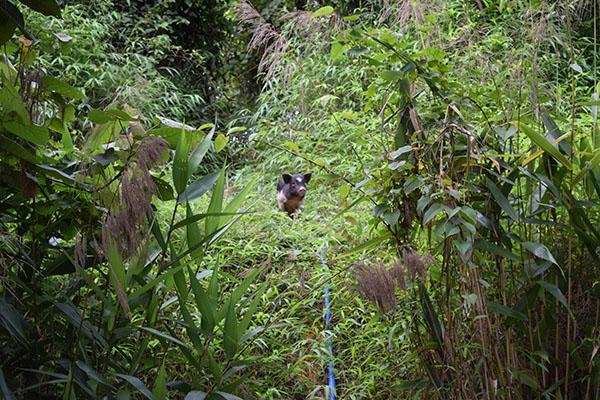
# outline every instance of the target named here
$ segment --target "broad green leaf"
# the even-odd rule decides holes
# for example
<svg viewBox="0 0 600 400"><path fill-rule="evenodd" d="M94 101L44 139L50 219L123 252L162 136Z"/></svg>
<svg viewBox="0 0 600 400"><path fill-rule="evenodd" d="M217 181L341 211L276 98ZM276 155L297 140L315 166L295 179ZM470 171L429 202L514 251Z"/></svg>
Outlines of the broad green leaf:
<svg viewBox="0 0 600 400"><path fill-rule="evenodd" d="M496 202L505 213L514 221L518 222L519 216L501 190L488 178L486 178L486 183L492 194Z"/></svg>
<svg viewBox="0 0 600 400"><path fill-rule="evenodd" d="M238 333L244 336L253 319L257 309L262 299L262 296L267 287L267 283L265 281L261 286L254 294L252 301L248 306L243 317L238 326Z"/></svg>
<svg viewBox="0 0 600 400"><path fill-rule="evenodd" d="M196 172L204 157L207 152L212 145L212 139L214 132L214 127L196 148L192 153L189 159L189 167L188 173L190 178Z"/></svg>
<svg viewBox="0 0 600 400"><path fill-rule="evenodd" d="M99 343L102 347L106 347L106 341L99 333L98 328L94 326L88 321L83 319L80 313L73 305L64 303L55 303L55 305L65 316L68 322L76 329L80 330L86 337Z"/></svg>
<svg viewBox="0 0 600 400"><path fill-rule="evenodd" d="M80 100L85 97L84 93L79 89L74 87L59 79L53 77L47 74L44 78L44 83L47 90L55 92L63 96L71 98L76 100Z"/></svg>
<svg viewBox="0 0 600 400"><path fill-rule="evenodd" d="M559 140L563 135L558 126L547 112L542 112L541 115L543 123L547 131L551 138L555 141ZM571 153L571 147L567 140L560 140L558 146L565 154L570 155Z"/></svg>
<svg viewBox="0 0 600 400"><path fill-rule="evenodd" d="M213 303L210 298L208 293L204 289L191 269L188 266L188 273L190 280L192 291L194 295L195 302L198 309L202 315L202 328L207 334L211 334L216 323L216 316L217 310L213 308Z"/></svg>
<svg viewBox="0 0 600 400"><path fill-rule="evenodd" d="M297 144L289 140L286 140L284 144L286 147L294 152L299 153L300 151L300 150Z"/></svg>
<svg viewBox="0 0 600 400"><path fill-rule="evenodd" d="M209 364L209 367L213 376L214 381L218 382L221 381L222 375L222 370L215 358L213 350L209 348L207 352Z"/></svg>
<svg viewBox="0 0 600 400"><path fill-rule="evenodd" d="M167 379L166 374L165 367L164 363L163 363L155 380L152 392L156 400L167 400Z"/></svg>
<svg viewBox="0 0 600 400"><path fill-rule="evenodd" d="M548 248L544 245L540 243L532 242L522 242L522 246L537 257L538 257L551 262L556 265L559 265L556 261Z"/></svg>
<svg viewBox="0 0 600 400"><path fill-rule="evenodd" d="M188 179L188 163L189 143L185 131L182 129L180 133L172 169L172 174L174 186L178 195L181 195L186 190Z"/></svg>
<svg viewBox="0 0 600 400"><path fill-rule="evenodd" d="M196 130L194 127L165 117L159 116L157 116L158 120L163 124L171 128L175 128L179 130L192 131Z"/></svg>
<svg viewBox="0 0 600 400"><path fill-rule="evenodd" d="M235 133L240 132L246 131L246 127L238 126L236 127L230 128L227 132L227 136L229 136Z"/></svg>
<svg viewBox="0 0 600 400"><path fill-rule="evenodd" d="M151 227L151 231L153 234L157 242L163 251L163 252L167 252L167 248L165 240L163 235L157 218L155 216L155 218L152 223Z"/></svg>
<svg viewBox="0 0 600 400"><path fill-rule="evenodd" d="M347 50L349 48L344 44L339 42L335 42L331 45L330 54L330 59L335 62L336 61L340 59Z"/></svg>
<svg viewBox="0 0 600 400"><path fill-rule="evenodd" d="M324 6L313 12L312 16L315 17L319 17L329 15L333 13L334 12L334 8L330 6Z"/></svg>
<svg viewBox="0 0 600 400"><path fill-rule="evenodd" d="M123 287L127 286L125 266L118 251L117 245L114 240L110 239L109 250L107 257L111 270L115 275L118 280Z"/></svg>
<svg viewBox="0 0 600 400"><path fill-rule="evenodd" d="M112 385L103 378L101 374L82 360L78 360L74 363L78 366L77 367L84 371L89 378L103 385L108 387L112 387Z"/></svg>
<svg viewBox="0 0 600 400"><path fill-rule="evenodd" d="M11 39L17 27L17 25L12 18L10 18L8 14L0 9L0 45L4 44Z"/></svg>
<svg viewBox="0 0 600 400"><path fill-rule="evenodd" d="M190 392L186 395L184 400L205 400L207 396L207 393L202 391L196 390Z"/></svg>
<svg viewBox="0 0 600 400"><path fill-rule="evenodd" d="M518 261L518 257L513 253L509 250L487 241L484 239L477 239L475 242L475 248L479 250L485 251L502 257L510 259L514 261Z"/></svg>
<svg viewBox="0 0 600 400"><path fill-rule="evenodd" d="M17 7L9 1L5 0L0 2L0 22L7 24L7 28L0 28L0 35L2 35L1 39L3 40L0 44L3 44L11 38L14 31L13 26L18 27L23 33L27 37L31 38L31 35L27 32L25 28L23 15Z"/></svg>
<svg viewBox="0 0 600 400"><path fill-rule="evenodd" d="M189 222L186 226L186 236L188 247L191 248L198 244L202 241L202 236L200 228L196 222ZM202 257L204 251L202 247L198 247L193 251L191 252L191 256L194 261L198 262L200 257ZM192 217L193 213L189 203L186 203L186 216L188 219Z"/></svg>
<svg viewBox="0 0 600 400"><path fill-rule="evenodd" d="M25 320L16 308L11 304L5 301L4 298L0 297L0 320L1 324L14 340L26 348L30 348L30 342L25 332Z"/></svg>
<svg viewBox="0 0 600 400"><path fill-rule="evenodd" d="M0 368L0 389L3 396L5 400L16 400L16 398L6 382L2 368ZM1 19L0 17L0 21L1 23Z"/></svg>
<svg viewBox="0 0 600 400"><path fill-rule="evenodd" d="M444 329L434 308L426 288L421 282L419 285L419 297L423 312L423 318L429 334L438 347L440 353L444 347Z"/></svg>
<svg viewBox="0 0 600 400"><path fill-rule="evenodd" d="M248 195L252 190L256 188L256 184L258 181L258 177L256 177L242 190L224 207L223 212L224 217L221 217L219 225L222 225L228 222L232 217L244 203Z"/></svg>
<svg viewBox="0 0 600 400"><path fill-rule="evenodd" d="M514 368L509 368L510 374L517 380L522 384L526 385L535 390L538 391L540 390L540 386L536 379L534 374L530 371L524 370L518 370Z"/></svg>
<svg viewBox="0 0 600 400"><path fill-rule="evenodd" d="M129 375L122 374L118 373L112 373L116 376L126 381L134 387L143 395L147 398L151 400L157 400L152 393L144 384L139 378Z"/></svg>
<svg viewBox="0 0 600 400"><path fill-rule="evenodd" d="M229 137L224 135L225 134L218 134L216 138L215 139L215 152L219 152L224 149L227 144L229 140Z"/></svg>
<svg viewBox="0 0 600 400"><path fill-rule="evenodd" d="M526 125L525 124L516 122L522 131L530 138L532 142L538 146L545 152L549 154L569 170L573 168L572 167L568 159L552 144L545 138L538 133L533 129Z"/></svg>
<svg viewBox="0 0 600 400"><path fill-rule="evenodd" d="M174 337L150 327L141 327L139 328L150 333L157 336L165 339L181 346L188 347L189 347L187 344Z"/></svg>
<svg viewBox="0 0 600 400"><path fill-rule="evenodd" d="M542 280L535 282L549 293L564 306L567 310L571 318L575 318L573 313L565 296L559 288L553 284Z"/></svg>
<svg viewBox="0 0 600 400"><path fill-rule="evenodd" d="M61 145L62 143L64 149L67 153L71 153L74 149L71 133L66 129L62 132L61 139Z"/></svg>
<svg viewBox="0 0 600 400"><path fill-rule="evenodd" d="M174 282L177 290L180 301L186 302L188 298L188 287L183 270L180 270L174 274L173 277Z"/></svg>
<svg viewBox="0 0 600 400"><path fill-rule="evenodd" d="M43 15L50 16L60 17L60 13L61 14L59 5L53 0L19 0L24 4L34 10L43 14Z"/></svg>
<svg viewBox="0 0 600 400"><path fill-rule="evenodd" d="M185 322L185 328L187 333L193 344L197 349L201 349L203 346L203 342L200 336L200 333L191 314L188 309L185 301L182 301L181 296L179 299L179 305L181 313ZM181 294L178 289L178 294L181 295Z"/></svg>
<svg viewBox="0 0 600 400"><path fill-rule="evenodd" d="M528 318L525 314L496 302L492 301L487 301L487 306L489 311L493 313L516 319L523 321L527 321Z"/></svg>
<svg viewBox="0 0 600 400"><path fill-rule="evenodd" d="M231 298L228 303L227 312L223 329L223 340L224 348L226 353L230 359L234 357L236 352L237 352L239 339L238 326L237 318L234 300L235 299Z"/></svg>
<svg viewBox="0 0 600 400"><path fill-rule="evenodd" d="M384 80L389 81L394 81L402 77L403 75L400 71L388 70L381 72L381 76Z"/></svg>
<svg viewBox="0 0 600 400"><path fill-rule="evenodd" d="M11 85L5 84L0 90L0 103L2 106L4 113L14 113L20 118L20 122L25 125L31 125L30 117L26 107L21 97L17 91Z"/></svg>
<svg viewBox="0 0 600 400"><path fill-rule="evenodd" d="M3 124L4 128L11 133L24 139L34 144L42 146L48 144L49 134L47 128L40 126L32 125L26 126L14 121L10 121Z"/></svg>
<svg viewBox="0 0 600 400"><path fill-rule="evenodd" d="M178 201L180 203L193 201L201 197L214 186L215 183L221 174L221 171L216 171L203 177L188 185L186 189L180 197Z"/></svg>
<svg viewBox="0 0 600 400"><path fill-rule="evenodd" d="M130 295L130 298L134 299L133 298L141 296L143 294L165 280L172 277L175 274L183 269L183 266L177 266L168 271L163 273L159 276L153 279L140 288Z"/></svg>
<svg viewBox="0 0 600 400"><path fill-rule="evenodd" d="M395 160L402 155L412 151L412 147L411 145L407 145L401 147L394 151L388 154L388 159L393 160Z"/></svg>
<svg viewBox="0 0 600 400"><path fill-rule="evenodd" d="M426 225L438 214L442 211L444 210L444 209L441 204L437 203L433 203L427 210L424 214L423 217L423 224Z"/></svg>
<svg viewBox="0 0 600 400"><path fill-rule="evenodd" d="M339 200L340 202L344 202L348 196L351 190L351 189L350 185L346 182L342 182L340 185L339 192Z"/></svg>
<svg viewBox="0 0 600 400"><path fill-rule="evenodd" d="M102 110L96 109L92 109L88 114L88 119L92 122L96 124L103 124L108 122L111 120L111 116L106 112Z"/></svg>
<svg viewBox="0 0 600 400"><path fill-rule="evenodd" d="M219 176L214 186L210 204L207 210L208 213L216 214L222 212L223 198L224 194L225 176L225 167L223 167L220 172ZM205 234L209 235L217 231L219 227L220 223L220 217L216 216L210 216L205 219Z"/></svg>

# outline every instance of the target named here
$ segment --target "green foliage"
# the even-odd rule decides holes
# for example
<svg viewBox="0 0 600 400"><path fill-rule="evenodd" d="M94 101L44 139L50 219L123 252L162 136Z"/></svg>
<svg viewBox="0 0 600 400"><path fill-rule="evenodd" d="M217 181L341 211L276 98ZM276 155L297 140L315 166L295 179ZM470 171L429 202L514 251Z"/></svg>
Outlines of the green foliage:
<svg viewBox="0 0 600 400"><path fill-rule="evenodd" d="M598 133L594 6L537 2L374 2L360 3L261 2L113 1L68 3L59 13L53 2L25 1L0 5L2 52L0 72L0 397L248 399L319 398L326 394L324 371L329 356L324 337L333 337L338 398L545 398L594 398L598 396L598 296L600 165ZM313 172L303 212L293 221L275 208L275 186L282 173ZM334 320L329 333L322 332L322 287L325 282L317 253L327 254Z"/></svg>
<svg viewBox="0 0 600 400"><path fill-rule="evenodd" d="M4 55L5 65L0 74L0 95L1 187L2 283L0 292L2 360L1 390L5 398L27 398L64 393L63 398L122 396L134 391L149 399L165 399L174 390L170 382L176 378L167 365L183 356L195 369L176 390L186 394L194 388L227 397L242 382L239 372L255 360L244 361L242 341L262 300L263 289L246 296L256 277L256 272L238 284L219 290L221 275L216 261L204 259L212 247L239 219L238 209L249 190L243 190L228 204L224 195L226 167L221 168L218 180L202 181L202 193L182 197L194 183L195 174L212 146L212 135L163 118L166 124L146 132L140 119L116 99L105 109L93 109L86 115L80 112L82 100L97 105L98 97L86 98L77 78L68 82L41 69L46 67L44 50L58 38L43 30L40 44L21 40L18 46L10 42ZM168 164L169 142L150 133L170 133L164 128L179 129L173 164ZM190 202L213 189L208 212L197 214ZM175 293L184 323L175 315L163 302ZM178 339L184 325L193 346ZM177 212L180 197L186 203L187 217ZM171 208L171 216L166 220L154 209ZM203 290L200 278L211 275L209 288ZM189 279L196 301L188 304ZM197 223L204 218L209 229L201 230ZM178 199L168 195L174 191L167 181L172 179ZM152 370L157 378L147 379ZM187 229L187 241L180 228ZM98 93L85 90L88 96ZM117 70L124 77L128 72Z"/></svg>

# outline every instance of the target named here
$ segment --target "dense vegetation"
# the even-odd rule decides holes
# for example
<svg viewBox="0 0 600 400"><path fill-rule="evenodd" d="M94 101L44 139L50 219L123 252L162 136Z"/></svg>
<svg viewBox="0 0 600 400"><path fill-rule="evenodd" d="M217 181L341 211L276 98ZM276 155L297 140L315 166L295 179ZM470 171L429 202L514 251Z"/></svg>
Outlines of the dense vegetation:
<svg viewBox="0 0 600 400"><path fill-rule="evenodd" d="M337 399L600 399L600 135L598 131L597 30L600 3L593 1L342 1L84 1L25 0L0 2L0 399L100 398L271 399L330 398L326 369L331 357L326 338L333 340ZM275 184L283 172L313 172L303 211L294 220L276 209ZM331 287L333 322L327 330L323 318L323 286Z"/></svg>

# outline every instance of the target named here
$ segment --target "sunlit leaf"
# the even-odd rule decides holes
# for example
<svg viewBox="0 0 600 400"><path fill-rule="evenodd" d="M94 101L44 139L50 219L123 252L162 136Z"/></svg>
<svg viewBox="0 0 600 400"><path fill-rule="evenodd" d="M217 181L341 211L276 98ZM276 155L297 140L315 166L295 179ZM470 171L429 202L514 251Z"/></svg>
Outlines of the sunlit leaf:
<svg viewBox="0 0 600 400"><path fill-rule="evenodd" d="M313 12L312 16L315 17L319 17L329 15L333 13L334 12L334 8L330 6L324 6Z"/></svg>

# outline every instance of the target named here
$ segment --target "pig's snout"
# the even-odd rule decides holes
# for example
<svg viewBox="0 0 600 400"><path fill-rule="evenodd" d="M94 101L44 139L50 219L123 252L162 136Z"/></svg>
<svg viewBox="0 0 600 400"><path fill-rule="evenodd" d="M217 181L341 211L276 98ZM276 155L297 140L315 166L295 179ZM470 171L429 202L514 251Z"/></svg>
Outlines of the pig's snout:
<svg viewBox="0 0 600 400"><path fill-rule="evenodd" d="M303 196L306 192L307 191L306 187L300 187L298 190L299 195Z"/></svg>

